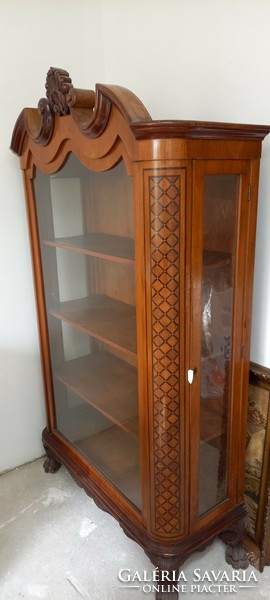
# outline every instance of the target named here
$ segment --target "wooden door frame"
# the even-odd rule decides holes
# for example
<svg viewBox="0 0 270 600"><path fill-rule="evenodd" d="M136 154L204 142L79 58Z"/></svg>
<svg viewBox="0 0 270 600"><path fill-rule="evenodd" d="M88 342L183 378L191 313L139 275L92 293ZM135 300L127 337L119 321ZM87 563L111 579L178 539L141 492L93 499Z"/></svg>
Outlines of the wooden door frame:
<svg viewBox="0 0 270 600"><path fill-rule="evenodd" d="M244 249L247 242L249 217L248 188L251 175L250 162L238 160L229 161L215 160L203 160L193 162L193 191L191 270L191 318L190 323L191 357L190 368L197 371L193 383L190 387L190 425L191 431L190 442L190 468L191 488L190 492L191 504L190 511L191 529L200 529L231 509L237 501L238 475L239 470L238 457L243 453L245 433L245 425L242 419L242 408L241 404L243 380L243 350L245 327L244 317L246 274L247 268ZM212 174L239 174L239 199L236 224L235 275L235 282L233 306L232 341L232 364L231 397L237 399L231 405L229 428L228 455L228 498L199 518L199 484L200 432L200 383L201 325L201 287L202 265L203 229L203 190L204 176ZM239 426L240 422L242 431L239 436Z"/></svg>

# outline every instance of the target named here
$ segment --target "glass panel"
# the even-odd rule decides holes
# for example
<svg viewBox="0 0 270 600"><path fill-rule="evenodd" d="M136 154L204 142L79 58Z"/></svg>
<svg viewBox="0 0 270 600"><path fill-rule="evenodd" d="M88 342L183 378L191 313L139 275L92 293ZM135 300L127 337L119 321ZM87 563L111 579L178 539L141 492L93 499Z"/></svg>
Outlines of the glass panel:
<svg viewBox="0 0 270 600"><path fill-rule="evenodd" d="M133 200L132 179L126 175L123 162L111 171L97 174L87 171L72 154L62 170L50 177L38 172L35 180L36 202L43 268L54 391L57 428L110 482L137 506L141 508L138 406L136 319L133 223Z"/></svg>
<svg viewBox="0 0 270 600"><path fill-rule="evenodd" d="M207 175L204 181L203 265L202 278L202 314L201 359L200 371L201 375L200 426L200 459L199 510L201 515L213 508L227 498L228 470L228 448L230 413L231 371L231 343L233 315L235 247L238 194L238 175Z"/></svg>

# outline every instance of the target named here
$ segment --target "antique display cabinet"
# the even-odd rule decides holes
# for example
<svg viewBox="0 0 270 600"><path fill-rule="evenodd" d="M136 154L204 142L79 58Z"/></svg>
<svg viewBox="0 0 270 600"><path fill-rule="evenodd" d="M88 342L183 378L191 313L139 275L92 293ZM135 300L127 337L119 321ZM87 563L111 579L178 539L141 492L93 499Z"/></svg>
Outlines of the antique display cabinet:
<svg viewBox="0 0 270 600"><path fill-rule="evenodd" d="M96 502L118 520L126 533L140 544L157 568L175 571L194 550L204 549L219 534L227 544L226 560L235 567L247 568L248 562L242 542L245 535L244 476L252 289L259 166L262 140L270 129L265 126L179 121L154 121L138 98L128 90L114 85L96 85L96 92L74 88L66 70L50 68L46 81L47 98L42 98L37 109L24 108L15 125L10 148L20 156L29 219L48 424L42 435L47 457L44 470L54 472L62 462ZM177 597L170 587L156 597Z"/></svg>

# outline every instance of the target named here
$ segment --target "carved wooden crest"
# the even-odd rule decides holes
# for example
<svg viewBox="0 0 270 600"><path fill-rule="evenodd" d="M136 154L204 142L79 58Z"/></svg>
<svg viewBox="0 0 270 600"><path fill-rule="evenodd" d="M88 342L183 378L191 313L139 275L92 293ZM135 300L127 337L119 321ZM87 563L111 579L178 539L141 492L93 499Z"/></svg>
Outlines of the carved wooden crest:
<svg viewBox="0 0 270 600"><path fill-rule="evenodd" d="M55 114L59 116L66 115L70 113L70 109L67 103L67 96L71 88L73 88L72 81L70 77L68 72L64 70L59 68L51 67L47 73L46 84L46 93L49 103Z"/></svg>
<svg viewBox="0 0 270 600"><path fill-rule="evenodd" d="M46 82L46 98L41 98L37 109L24 109L20 114L15 125L11 142L11 149L20 156L22 152L25 136L29 136L34 142L45 147L50 141L53 134L55 118L70 115L80 130L86 137L95 138L102 134L108 123L113 104L120 111L129 124L147 120L151 121L151 117L140 100L130 91L119 86L96 85L96 91L85 89L75 88L67 71L56 67L51 67L47 73Z"/></svg>

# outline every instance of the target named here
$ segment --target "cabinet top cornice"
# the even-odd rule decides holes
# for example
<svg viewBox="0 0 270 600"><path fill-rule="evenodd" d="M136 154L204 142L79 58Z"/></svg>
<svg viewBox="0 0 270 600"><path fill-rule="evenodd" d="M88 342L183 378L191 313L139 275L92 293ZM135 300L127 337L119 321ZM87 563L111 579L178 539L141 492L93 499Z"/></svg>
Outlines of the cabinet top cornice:
<svg viewBox="0 0 270 600"><path fill-rule="evenodd" d="M11 142L11 149L18 155L22 154L24 138L27 134L34 142L45 147L50 141L53 134L56 118L71 115L79 130L88 138L96 138L102 134L108 124L113 105L124 118L128 124L135 140L160 139L173 138L197 140L249 140L261 141L270 131L270 125L257 125L175 120L153 120L147 110L137 96L127 89L117 85L96 84L96 91L74 88L68 72L58 68L50 68L47 74L46 83L46 98L41 98L36 109L32 108L25 108L20 114L15 125Z"/></svg>

